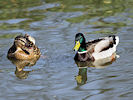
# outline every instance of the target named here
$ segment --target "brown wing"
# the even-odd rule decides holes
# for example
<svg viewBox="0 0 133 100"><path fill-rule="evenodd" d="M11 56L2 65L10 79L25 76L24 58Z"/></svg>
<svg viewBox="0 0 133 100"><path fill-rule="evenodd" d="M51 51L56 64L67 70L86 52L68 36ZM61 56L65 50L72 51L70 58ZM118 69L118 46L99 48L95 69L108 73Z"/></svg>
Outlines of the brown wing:
<svg viewBox="0 0 133 100"><path fill-rule="evenodd" d="M8 54L13 53L16 51L16 46L14 45L8 50Z"/></svg>

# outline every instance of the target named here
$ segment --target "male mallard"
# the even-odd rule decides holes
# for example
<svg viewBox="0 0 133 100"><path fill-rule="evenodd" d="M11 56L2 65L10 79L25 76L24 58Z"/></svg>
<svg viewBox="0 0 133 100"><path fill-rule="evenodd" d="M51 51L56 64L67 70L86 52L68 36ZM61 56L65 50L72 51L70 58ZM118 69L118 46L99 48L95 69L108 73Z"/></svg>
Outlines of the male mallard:
<svg viewBox="0 0 133 100"><path fill-rule="evenodd" d="M35 44L35 39L32 37L26 34L24 36L20 35L15 38L14 43L10 49L9 50L7 56L9 58L22 59L23 60L28 59L39 58L41 54L40 51L40 50Z"/></svg>
<svg viewBox="0 0 133 100"><path fill-rule="evenodd" d="M87 42L87 44L84 36L82 33L77 33L75 37L75 45L74 50L77 51L78 51L75 56L74 59L78 61L87 61L92 60L92 61L105 58L110 57L111 57L115 59L116 58L112 55L116 52L116 46L118 45L119 41L119 37L114 35L111 35L107 37L102 38Z"/></svg>

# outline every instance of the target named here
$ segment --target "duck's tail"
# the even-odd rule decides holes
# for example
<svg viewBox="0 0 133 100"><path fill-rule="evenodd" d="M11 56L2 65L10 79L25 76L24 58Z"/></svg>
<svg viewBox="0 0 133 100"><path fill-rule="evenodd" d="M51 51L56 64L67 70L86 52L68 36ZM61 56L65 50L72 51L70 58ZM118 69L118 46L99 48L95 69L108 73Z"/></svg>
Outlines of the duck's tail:
<svg viewBox="0 0 133 100"><path fill-rule="evenodd" d="M119 37L117 36L115 36L116 46L118 45L119 41Z"/></svg>
<svg viewBox="0 0 133 100"><path fill-rule="evenodd" d="M117 46L119 42L119 37L114 35L110 35L109 38L112 40L114 45Z"/></svg>

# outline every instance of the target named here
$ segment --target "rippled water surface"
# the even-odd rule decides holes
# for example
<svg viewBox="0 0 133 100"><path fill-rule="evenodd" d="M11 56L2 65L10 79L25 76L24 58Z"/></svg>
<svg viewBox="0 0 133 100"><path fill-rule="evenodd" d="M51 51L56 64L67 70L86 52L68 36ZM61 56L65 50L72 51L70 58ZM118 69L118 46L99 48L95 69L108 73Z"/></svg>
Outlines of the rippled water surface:
<svg viewBox="0 0 133 100"><path fill-rule="evenodd" d="M131 0L68 0L0 0L0 100L132 100L133 96L133 41L133 1ZM112 34L117 34L120 38L120 43L117 49L117 53L120 57L110 65L104 66L98 68L94 67L82 68L78 68L73 58L75 54L72 49L74 45L74 37L77 32L83 32L87 40L94 39ZM7 52L13 42L15 36L27 33L36 38L36 43L41 50L42 55L38 61L31 67L26 67L20 72L16 68L14 64L6 58Z"/></svg>

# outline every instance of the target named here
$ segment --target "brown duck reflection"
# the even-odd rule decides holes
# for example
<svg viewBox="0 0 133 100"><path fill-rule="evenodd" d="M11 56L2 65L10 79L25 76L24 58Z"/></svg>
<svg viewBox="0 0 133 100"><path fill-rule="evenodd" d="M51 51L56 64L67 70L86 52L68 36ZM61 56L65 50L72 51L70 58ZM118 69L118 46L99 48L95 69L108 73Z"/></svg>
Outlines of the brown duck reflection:
<svg viewBox="0 0 133 100"><path fill-rule="evenodd" d="M78 75L77 75L75 79L76 79L77 83L77 85L82 85L86 84L87 80L87 68L90 67L100 68L104 68L111 64L116 60L114 59L113 59L109 57L107 58L93 61L89 61L83 62L75 61L75 62L77 65L79 69Z"/></svg>
<svg viewBox="0 0 133 100"><path fill-rule="evenodd" d="M18 77L20 79L26 79L27 78L29 73L33 71L34 70L30 70L28 71L27 69L27 71L23 69L27 66L31 66L35 65L38 59L22 60L10 59L10 60L16 67L15 73L16 77Z"/></svg>

